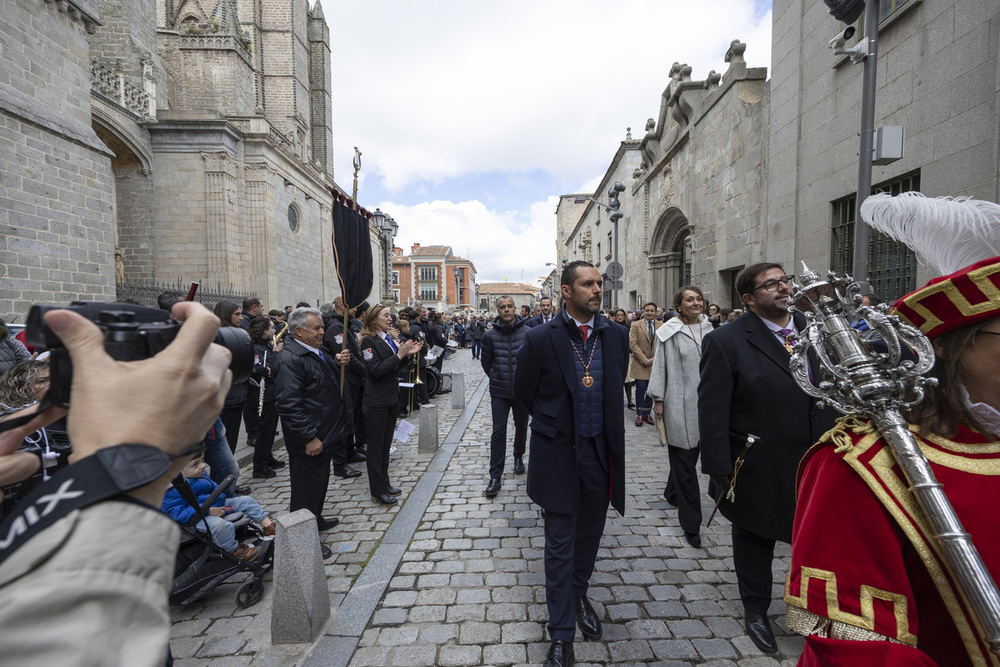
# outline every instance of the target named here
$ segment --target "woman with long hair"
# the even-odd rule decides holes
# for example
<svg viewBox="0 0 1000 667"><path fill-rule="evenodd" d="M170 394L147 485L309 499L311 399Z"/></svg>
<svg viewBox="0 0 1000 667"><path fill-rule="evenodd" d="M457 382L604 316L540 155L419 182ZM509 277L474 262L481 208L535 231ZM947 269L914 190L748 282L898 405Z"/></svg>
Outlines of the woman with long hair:
<svg viewBox="0 0 1000 667"><path fill-rule="evenodd" d="M391 314L385 306L380 304L372 307L366 312L361 333L361 354L368 371L363 400L364 415L369 432L368 452L366 461L371 495L374 500L384 505L395 504L401 490L392 486L388 472L390 447L399 409L398 371L410 363L410 357L422 347L420 341L408 340L397 344L390 333L392 323Z"/></svg>
<svg viewBox="0 0 1000 667"><path fill-rule="evenodd" d="M273 471L284 467L285 463L275 458L272 452L278 417L276 410L276 386L275 381L278 371L277 361L279 352L283 349L283 342L273 343L275 336L275 324L271 317L259 316L252 320L248 331L254 350L254 364L251 378L249 383L246 407L257 416L257 436L254 442L253 478L271 478L277 474ZM263 400L261 400L261 388L263 384Z"/></svg>
<svg viewBox="0 0 1000 667"><path fill-rule="evenodd" d="M698 388L700 377L699 369L703 337L713 329L706 314L703 293L696 286L683 286L673 296L673 306L679 316L668 319L655 333L653 364L647 393L653 398L653 410L657 418L665 421L669 464L670 468L664 496L668 502L678 508L678 518L686 539L691 546L700 547L701 497L698 480L697 463L699 457Z"/></svg>
<svg viewBox="0 0 1000 667"><path fill-rule="evenodd" d="M244 408L247 399L248 389L248 380L241 383L233 383L227 395L224 406L220 416L224 426L226 439L231 451L235 454L239 438ZM228 301L218 301L215 306L213 312L219 318L221 327L239 327L242 317L242 310L240 306Z"/></svg>

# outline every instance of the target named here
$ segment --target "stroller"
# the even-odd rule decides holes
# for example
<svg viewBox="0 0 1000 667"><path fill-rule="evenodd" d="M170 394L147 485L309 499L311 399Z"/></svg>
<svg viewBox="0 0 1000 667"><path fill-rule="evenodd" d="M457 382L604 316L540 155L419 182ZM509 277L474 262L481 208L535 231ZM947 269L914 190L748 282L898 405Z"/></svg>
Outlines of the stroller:
<svg viewBox="0 0 1000 667"><path fill-rule="evenodd" d="M238 538L242 543L253 535L260 552L252 561L246 561L219 547L214 543L210 531L200 532L195 527L199 521L203 521L209 509L217 499L235 480L235 476L230 475L224 479L206 500L199 506L196 497L181 474L173 480L173 485L181 495L195 510L195 514L187 525L182 525L181 542L175 567L175 574L170 600L171 604L183 606L201 599L234 574L242 572L250 572L252 577L237 590L235 601L240 608L248 608L259 602L263 596L263 575L273 568L273 542L270 537L265 537L263 530L248 517L240 512L229 513L225 518L235 524Z"/></svg>

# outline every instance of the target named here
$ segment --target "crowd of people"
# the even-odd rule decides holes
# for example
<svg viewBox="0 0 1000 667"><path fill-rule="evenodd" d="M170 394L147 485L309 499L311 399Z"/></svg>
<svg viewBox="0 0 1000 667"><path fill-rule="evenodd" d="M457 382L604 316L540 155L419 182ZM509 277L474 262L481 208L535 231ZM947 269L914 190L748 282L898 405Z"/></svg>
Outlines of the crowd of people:
<svg viewBox="0 0 1000 667"><path fill-rule="evenodd" d="M625 513L626 409L634 409L635 426L656 425L670 467L663 492L690 547L702 546L702 501L698 465L718 510L730 523L732 556L746 635L763 653L778 651L770 616L776 543L793 545L785 596L788 628L808 636L800 664L990 664L993 651L964 579L940 544L967 534L937 536L880 430L865 416L843 417L800 385L790 362L798 349L810 383L825 374L814 348L797 346L809 321L791 306L794 280L777 261L747 265L736 278L740 312L711 305L696 285L681 286L668 305L602 312L603 280L593 265L577 260L562 268L559 305L544 297L533 312L502 296L494 318L449 318L420 306L393 313L387 305L348 307L339 299L318 309L304 304L265 314L260 299L215 304L214 315L169 293L159 304L184 324L174 344L142 365L117 364L105 352L98 327L73 313L53 310L45 320L64 342L75 366L71 411L46 403L49 365L0 327L0 403L16 428L0 432L0 485L24 479L39 468L38 456L15 452L25 439L50 431L73 445L70 469L110 448L147 445L165 454L156 473L120 486L120 493L43 525L14 529L0 548L0 600L32 603L28 614L16 604L0 604L0 623L17 639L11 656L38 650L32 623L60 624L101 585L101 605L128 603L106 617L96 614L46 649L63 657L73 641L84 645L104 618L121 618L144 628L122 646L123 655L164 654L169 562L146 547L177 536L148 510L159 508L183 523L189 511L166 486L179 472L199 497L206 497L224 475L239 473L233 454L243 426L254 449L253 476L268 478L283 464L271 451L279 423L289 461L290 510L309 509L322 532L338 525L325 506L330 473L347 481L365 474L350 465L364 462L373 502L392 506L403 491L394 485L388 454L398 416L428 404L414 378L442 363L449 338L469 347L489 378L493 427L485 497L502 492L510 416L513 420L513 475L527 475L527 494L543 510L545 595L550 643L546 666L573 665L576 629L590 641L603 637L602 621L587 595L609 508ZM1000 205L957 201L929 204L920 197L876 197L864 205L911 221L929 207L935 220L976 219L974 241L935 266L942 276L895 302L899 322L930 338L937 361L924 400L907 405L903 413L913 437L942 483L989 572L1000 574L1000 549L993 544L1000 520L981 508L995 494L1000 445L1000 260L982 240L983 230L1000 237ZM237 506L273 535L272 519L238 487L211 508L206 525L222 546L250 561L255 551L237 543L221 516ZM132 559L148 559L147 578L133 585L91 572L73 556L115 536L128 547L101 572L126 571ZM243 327L253 345L253 372L246 382L232 384L226 351L209 344L218 327ZM860 319L850 324L867 355L885 354L887 324ZM68 531L74 537L20 542L33 531ZM67 572L78 582L56 601L52 581L65 588ZM9 543L20 558L6 559ZM157 664L146 657L128 664Z"/></svg>

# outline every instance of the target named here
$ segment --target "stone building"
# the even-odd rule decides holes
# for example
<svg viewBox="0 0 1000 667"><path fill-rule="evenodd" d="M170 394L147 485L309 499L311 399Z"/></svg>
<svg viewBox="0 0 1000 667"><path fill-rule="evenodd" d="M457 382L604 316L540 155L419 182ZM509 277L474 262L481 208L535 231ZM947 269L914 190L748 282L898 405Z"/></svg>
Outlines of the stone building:
<svg viewBox="0 0 1000 667"><path fill-rule="evenodd" d="M334 204L333 150L330 32L319 1L297 0L68 0L10 0L0 25L8 68L0 81L0 125L5 133L0 159L7 201L0 212L7 227L0 246L7 274L0 285L0 314L24 312L32 301L63 301L78 298L115 300L117 283L200 280L261 297L268 304L330 301L337 292L331 245L331 208ZM379 232L371 225L374 258L380 255ZM382 281L384 264L376 259L376 290Z"/></svg>
<svg viewBox="0 0 1000 667"><path fill-rule="evenodd" d="M404 255L401 248L393 248L392 272L391 281L394 301L403 306L413 306L421 304L430 309L441 311L470 311L477 300L476 269L471 260L453 254L451 246L424 246L414 242L409 255Z"/></svg>
<svg viewBox="0 0 1000 667"><path fill-rule="evenodd" d="M538 303L542 295L540 288L528 284L512 282L491 282L479 284L478 307L479 313L494 317L498 315L496 305L498 298L506 296L511 297L519 314L522 306L528 306L532 311Z"/></svg>
<svg viewBox="0 0 1000 667"><path fill-rule="evenodd" d="M742 55L746 46L735 40L726 55L727 71L695 81L686 65L674 65L656 118L651 118L639 143L627 138L619 147L594 198L606 202L608 185L617 180L625 184L619 226L619 261L625 268L618 304L629 309L649 300L666 305L679 285L693 283L703 288L708 299L726 307L741 302L732 285L740 269L757 261L782 261L789 273L801 270L800 260L819 270L851 270L861 90L861 67L827 49L827 40L845 27L828 16L822 3L799 0L774 0L771 79L763 68L748 67ZM1000 5L969 0L882 0L875 127L900 124L907 132L903 159L873 169L873 189L892 192L919 190L930 196L964 195L996 201L1000 198L1000 97L996 83L1000 78ZM585 259L606 266L613 229L600 205L574 203L574 195L564 195L557 211L557 245L560 258ZM870 280L882 298L896 298L926 280L914 255L905 248L873 232L869 250Z"/></svg>

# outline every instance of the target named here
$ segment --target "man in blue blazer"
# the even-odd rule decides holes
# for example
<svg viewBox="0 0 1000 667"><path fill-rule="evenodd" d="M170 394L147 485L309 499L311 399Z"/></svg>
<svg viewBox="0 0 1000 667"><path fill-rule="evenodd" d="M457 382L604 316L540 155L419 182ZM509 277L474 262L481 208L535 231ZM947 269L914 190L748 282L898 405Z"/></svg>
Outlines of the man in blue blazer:
<svg viewBox="0 0 1000 667"><path fill-rule="evenodd" d="M552 640L545 666L564 667L573 664L574 619L587 639L600 639L602 626L586 595L604 528L609 501L621 515L624 511L624 413L621 388L624 382L628 351L626 330L601 316L602 278L591 263L576 261L565 265L560 285L565 307L550 321L528 330L518 353L513 393L532 416L527 489L529 496L544 510L546 596L549 615L548 631Z"/></svg>

